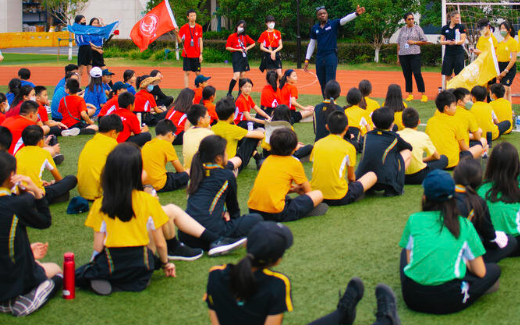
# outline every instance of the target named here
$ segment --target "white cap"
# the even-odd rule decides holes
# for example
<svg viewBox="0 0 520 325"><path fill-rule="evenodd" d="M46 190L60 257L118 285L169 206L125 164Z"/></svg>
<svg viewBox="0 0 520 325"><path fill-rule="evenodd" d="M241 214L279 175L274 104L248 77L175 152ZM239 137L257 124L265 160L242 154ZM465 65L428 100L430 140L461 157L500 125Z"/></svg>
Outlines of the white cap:
<svg viewBox="0 0 520 325"><path fill-rule="evenodd" d="M97 78L102 76L102 72L101 68L97 67L93 67L90 71L90 76L94 78Z"/></svg>

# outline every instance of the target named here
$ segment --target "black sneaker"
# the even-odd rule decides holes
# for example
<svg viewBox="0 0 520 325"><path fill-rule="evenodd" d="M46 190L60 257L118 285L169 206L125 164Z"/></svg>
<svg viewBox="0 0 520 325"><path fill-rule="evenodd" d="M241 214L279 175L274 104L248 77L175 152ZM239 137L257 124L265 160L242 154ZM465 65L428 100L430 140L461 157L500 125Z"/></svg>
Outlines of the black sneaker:
<svg viewBox="0 0 520 325"><path fill-rule="evenodd" d="M180 242L178 246L173 250L168 250L168 259L171 260L177 260L190 261L198 259L203 255L203 250L198 248L192 248L185 245L184 243Z"/></svg>
<svg viewBox="0 0 520 325"><path fill-rule="evenodd" d="M397 313L396 302L396 298L394 293L391 288L384 284L378 284L376 287L375 293L377 301L377 308L376 317L378 321L385 319L390 320L392 325L400 325L401 322Z"/></svg>
<svg viewBox="0 0 520 325"><path fill-rule="evenodd" d="M58 154L54 156L53 159L56 165L60 165L64 160L65 159L64 155L60 154Z"/></svg>
<svg viewBox="0 0 520 325"><path fill-rule="evenodd" d="M358 303L362 298L364 294L364 285L361 279L357 277L353 277L350 281L347 286L346 290L338 303L337 309L341 311L343 316L340 320L338 324L346 325L350 325L354 322L356 315L356 307Z"/></svg>
<svg viewBox="0 0 520 325"><path fill-rule="evenodd" d="M25 295L21 295L15 298L14 304L12 306L12 314L17 317L29 315L38 309L43 306L49 297L53 290L55 285L52 280L48 279L40 284L40 285Z"/></svg>
<svg viewBox="0 0 520 325"><path fill-rule="evenodd" d="M320 216L325 214L328 210L328 205L325 203L321 203L318 205L305 216L307 217L316 216Z"/></svg>
<svg viewBox="0 0 520 325"><path fill-rule="evenodd" d="M239 248L245 244L248 238L234 238L222 237L215 241L210 244L210 248L208 252L208 255L213 257L227 254L230 252Z"/></svg>
<svg viewBox="0 0 520 325"><path fill-rule="evenodd" d="M93 280L91 280L90 283L91 288L96 294L104 296L110 295L113 292L111 283L107 280L97 279Z"/></svg>

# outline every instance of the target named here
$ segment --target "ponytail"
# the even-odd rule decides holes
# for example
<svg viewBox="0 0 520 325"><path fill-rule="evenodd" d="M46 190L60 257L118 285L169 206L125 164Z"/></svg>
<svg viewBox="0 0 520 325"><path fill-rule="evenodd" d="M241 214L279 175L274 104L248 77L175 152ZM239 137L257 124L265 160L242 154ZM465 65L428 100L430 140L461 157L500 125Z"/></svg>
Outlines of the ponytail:
<svg viewBox="0 0 520 325"><path fill-rule="evenodd" d="M453 176L455 183L461 186L464 186L466 190L465 203L468 212L473 212L473 217L478 228L482 225L482 221L485 217L485 209L482 203L480 196L476 193L475 189L481 185L482 181L483 172L479 162L473 159L464 159L459 162L458 166L454 169ZM471 215L466 216L471 218Z"/></svg>
<svg viewBox="0 0 520 325"><path fill-rule="evenodd" d="M190 179L187 190L187 194L190 195L194 194L197 190L204 177L210 176L210 169L205 166L207 164L214 164L218 156L224 157L227 143L225 139L216 135L211 135L206 137L200 142L199 149L192 159L190 170Z"/></svg>
<svg viewBox="0 0 520 325"><path fill-rule="evenodd" d="M362 99L358 106L361 108L366 110L367 106L367 103L365 97L362 97Z"/></svg>
<svg viewBox="0 0 520 325"><path fill-rule="evenodd" d="M422 203L422 211L440 211L440 220L443 225L447 227L450 232L455 238L459 238L460 233L459 212L456 203L456 199L452 198L446 201L442 202L435 201L429 200L425 198ZM442 226L441 229L442 232Z"/></svg>
<svg viewBox="0 0 520 325"><path fill-rule="evenodd" d="M252 269L254 259L254 255L248 254L235 265L231 264L230 275L230 290L234 297L241 301L246 300L252 296L256 293L258 289L258 285Z"/></svg>
<svg viewBox="0 0 520 325"><path fill-rule="evenodd" d="M200 153L198 150L197 153L193 156L190 169L190 180L187 189L187 195L191 195L196 192L200 184L204 177L204 167L202 161L200 157Z"/></svg>
<svg viewBox="0 0 520 325"><path fill-rule="evenodd" d="M277 85L278 79L278 75L276 71L268 71L266 75L266 80L268 84L272 87L273 91L275 91L276 92L278 88Z"/></svg>
<svg viewBox="0 0 520 325"><path fill-rule="evenodd" d="M471 212L473 212L473 219L475 220L474 224L478 225L477 229L481 227L484 219L485 218L483 205L479 195L477 193L474 188L468 185L466 188L466 205L470 214L468 217L471 217Z"/></svg>

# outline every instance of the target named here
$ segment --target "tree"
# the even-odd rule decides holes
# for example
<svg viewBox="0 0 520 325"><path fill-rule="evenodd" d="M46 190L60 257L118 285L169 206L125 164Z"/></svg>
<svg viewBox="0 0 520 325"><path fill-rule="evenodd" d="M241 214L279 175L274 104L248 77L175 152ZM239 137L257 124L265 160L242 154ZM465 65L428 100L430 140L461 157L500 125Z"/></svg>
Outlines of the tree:
<svg viewBox="0 0 520 325"><path fill-rule="evenodd" d="M186 12L191 9L194 9L197 13L197 21L200 25L204 25L212 19L205 8L206 4L206 0L169 0L171 8L174 13L175 19L178 25L181 26L187 23L187 19ZM149 0L146 8L148 12L164 0Z"/></svg>
<svg viewBox="0 0 520 325"><path fill-rule="evenodd" d="M374 61L379 63L379 53L382 46L402 25L403 15L407 12L416 12L419 8L419 1L415 0L359 0L359 5L365 7L366 13L357 18L355 22L356 29L363 34L366 40L371 43L375 50Z"/></svg>

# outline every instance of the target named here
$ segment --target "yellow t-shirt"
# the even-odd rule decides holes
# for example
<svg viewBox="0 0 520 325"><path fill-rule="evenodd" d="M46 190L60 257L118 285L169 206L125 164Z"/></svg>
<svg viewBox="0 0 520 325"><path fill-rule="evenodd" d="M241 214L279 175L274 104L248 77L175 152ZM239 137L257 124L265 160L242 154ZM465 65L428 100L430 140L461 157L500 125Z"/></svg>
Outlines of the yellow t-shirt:
<svg viewBox="0 0 520 325"><path fill-rule="evenodd" d="M498 41L497 40L493 34L491 34L491 35L487 37L483 36L480 36L477 43L476 48L482 51L482 52L487 51L491 49L491 43L492 45L493 43L493 47L496 49L498 45ZM491 38L492 43L490 41L490 36Z"/></svg>
<svg viewBox="0 0 520 325"><path fill-rule="evenodd" d="M505 133L505 134L509 134L512 130L513 126L513 114L512 107L511 103L507 100L503 98L500 98L490 103L497 118L499 122L508 121L510 121L511 125L511 126Z"/></svg>
<svg viewBox="0 0 520 325"><path fill-rule="evenodd" d="M91 208L84 226L92 228L95 232L101 232L105 233L105 247L129 247L146 246L149 242L148 230L154 230L163 226L169 219L156 198L145 192L134 190L132 193L132 205L135 216L129 222L123 222L117 217L113 219L101 211L102 201L103 198L96 199Z"/></svg>
<svg viewBox="0 0 520 325"><path fill-rule="evenodd" d="M45 168L50 171L56 168L54 161L50 153L44 149L38 146L24 146L16 153L17 167L17 173L23 175L30 177L33 182L41 189L45 192L45 189L41 178Z"/></svg>
<svg viewBox="0 0 520 325"><path fill-rule="evenodd" d="M372 125L372 121L370 115L370 114L367 110L363 109L356 105L354 105L345 109L345 113L348 118L348 123L349 127L353 127L360 130L361 135L365 135L367 131L366 125Z"/></svg>
<svg viewBox="0 0 520 325"><path fill-rule="evenodd" d="M219 121L214 125L212 126L212 130L215 134L220 136L227 140L227 145L226 150L228 158L235 157L237 149L238 141L245 137L249 131L233 124L228 123L224 121Z"/></svg>
<svg viewBox="0 0 520 325"><path fill-rule="evenodd" d="M413 147L412 154L412 158L411 162L409 166L405 172L407 175L414 174L420 171L426 167L426 163L423 162L423 158L428 157L435 153L436 149L432 142L430 138L426 133L422 132L409 128L405 128L405 129L397 132L401 137ZM424 154L426 151L426 157Z"/></svg>
<svg viewBox="0 0 520 325"><path fill-rule="evenodd" d="M376 109L380 108L380 107L379 103L375 100L368 97L368 96L364 98L366 99L365 100L367 105L366 109L369 113L370 116Z"/></svg>
<svg viewBox="0 0 520 325"><path fill-rule="evenodd" d="M189 170L191 166L191 162L193 157L198 150L201 141L206 137L210 135L214 135L213 131L207 128L192 127L185 131L183 137L183 145L182 149L184 169Z"/></svg>
<svg viewBox="0 0 520 325"><path fill-rule="evenodd" d="M398 111L400 112L394 112L394 124L398 127L398 131L400 131L404 129L404 126L402 121L402 117L403 111Z"/></svg>
<svg viewBox="0 0 520 325"><path fill-rule="evenodd" d="M172 144L165 140L156 138L146 143L142 148L143 169L146 171L148 177L146 183L152 185L156 190L160 190L165 186L167 179L167 174L166 165L168 162L172 162L179 159Z"/></svg>
<svg viewBox="0 0 520 325"><path fill-rule="evenodd" d="M99 133L86 143L78 158L78 170L77 174L78 184L78 193L84 198L88 200L94 200L102 196L101 179L101 174L104 168L108 154L118 145L117 140L100 133Z"/></svg>
<svg viewBox="0 0 520 325"><path fill-rule="evenodd" d="M321 190L323 194L324 199L329 199L333 200L342 199L348 193L348 183L345 177L347 171L347 167L354 167L356 164L356 150L353 145L348 142L338 135L331 134L326 137L316 142L309 160L313 161L312 176L310 183L313 190Z"/></svg>
<svg viewBox="0 0 520 325"><path fill-rule="evenodd" d="M465 107L457 106L456 112L454 116L458 119L461 130L462 135L463 133L465 143L469 146L470 139L469 138L469 133L473 133L479 130L479 126L474 115L468 110Z"/></svg>
<svg viewBox="0 0 520 325"><path fill-rule="evenodd" d="M475 116L477 123L482 130L484 138L488 132L492 132L492 139L494 140L499 137L499 133L498 126L494 124L493 119L493 108L490 104L483 102L478 101L474 103L471 109L471 113Z"/></svg>
<svg viewBox="0 0 520 325"><path fill-rule="evenodd" d="M256 178L248 200L248 208L269 213L279 213L283 211L285 206L285 198L289 191L293 182L299 185L308 181L302 163L296 158L292 156L284 156L270 155L264 162Z"/></svg>
<svg viewBox="0 0 520 325"><path fill-rule="evenodd" d="M266 138L264 137L261 142L261 146L264 150L271 151L271 146L270 144L266 142ZM294 127L291 126L291 130L294 131Z"/></svg>
<svg viewBox="0 0 520 325"><path fill-rule="evenodd" d="M502 41L498 43L497 52L497 58L498 62L509 62L512 58L512 52L518 52L519 46L518 42L512 37L508 37L510 38L506 41Z"/></svg>
<svg viewBox="0 0 520 325"><path fill-rule="evenodd" d="M439 116L433 116L428 120L425 132L430 138L433 144L436 148L439 154L447 156L448 160L448 168L456 166L459 161L459 156L460 150L459 141L465 139L462 133L457 119L453 116L448 115L442 112Z"/></svg>

